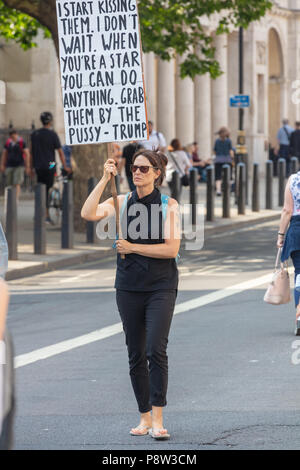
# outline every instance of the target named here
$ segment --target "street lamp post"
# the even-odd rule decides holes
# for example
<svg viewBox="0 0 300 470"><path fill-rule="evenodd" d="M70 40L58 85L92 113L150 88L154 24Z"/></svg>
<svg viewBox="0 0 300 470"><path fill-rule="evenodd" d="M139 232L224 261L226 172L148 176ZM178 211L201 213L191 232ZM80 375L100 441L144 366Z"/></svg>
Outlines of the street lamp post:
<svg viewBox="0 0 300 470"><path fill-rule="evenodd" d="M248 157L246 145L246 139L244 127L244 111L243 107L239 107L239 127L237 139L236 154L236 164L240 162L245 163L246 167L246 202L248 205ZM239 94L243 96L244 90L244 28L240 26L239 31Z"/></svg>

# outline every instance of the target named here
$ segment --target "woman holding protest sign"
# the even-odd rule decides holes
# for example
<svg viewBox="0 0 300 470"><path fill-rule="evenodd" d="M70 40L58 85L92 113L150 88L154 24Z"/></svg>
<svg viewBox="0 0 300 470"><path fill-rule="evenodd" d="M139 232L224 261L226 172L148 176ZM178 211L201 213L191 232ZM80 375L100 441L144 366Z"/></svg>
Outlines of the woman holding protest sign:
<svg viewBox="0 0 300 470"><path fill-rule="evenodd" d="M131 381L141 416L139 426L131 429L130 434L137 436L149 434L154 438L159 440L171 438L168 432L163 426L163 408L167 403L166 399L168 380L168 358L166 353L169 333L177 296L178 282L178 271L176 261L180 245L180 221L177 201L160 193L159 188L165 176L167 161L167 157L159 151L141 150L134 155L131 169L136 190L126 195L118 195L118 203L121 210L121 231L125 238L118 237L116 244L118 254L117 259L117 271L115 283L117 303L125 334L128 351ZM107 184L117 172L114 160L110 159L105 164L103 177L86 201L81 212L83 218L90 221L97 221L115 215L113 197L99 205L99 200Z"/></svg>

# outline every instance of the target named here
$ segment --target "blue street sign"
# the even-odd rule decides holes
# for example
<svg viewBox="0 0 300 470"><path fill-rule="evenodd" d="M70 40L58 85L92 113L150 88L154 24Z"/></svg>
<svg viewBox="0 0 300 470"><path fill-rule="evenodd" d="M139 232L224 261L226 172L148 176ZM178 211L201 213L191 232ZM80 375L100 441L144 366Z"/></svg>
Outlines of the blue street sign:
<svg viewBox="0 0 300 470"><path fill-rule="evenodd" d="M239 108L246 108L250 106L250 96L248 95L231 95L230 98L230 107Z"/></svg>

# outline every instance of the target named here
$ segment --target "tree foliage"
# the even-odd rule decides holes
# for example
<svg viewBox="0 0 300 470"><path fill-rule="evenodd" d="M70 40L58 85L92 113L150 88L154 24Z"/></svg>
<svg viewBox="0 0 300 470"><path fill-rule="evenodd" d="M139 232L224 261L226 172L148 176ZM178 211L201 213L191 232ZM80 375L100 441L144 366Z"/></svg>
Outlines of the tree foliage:
<svg viewBox="0 0 300 470"><path fill-rule="evenodd" d="M9 8L5 6L2 0L0 0L0 36L4 37L7 41L12 40L19 44L24 50L27 50L37 46L35 39L40 29L42 28L44 33L44 37L51 38L51 34L48 28L43 27L37 20L29 16L14 9Z"/></svg>
<svg viewBox="0 0 300 470"><path fill-rule="evenodd" d="M228 33L230 26L247 28L251 22L258 20L272 7L272 1L266 0L139 0L139 9L143 48L145 52L153 52L164 60L170 60L175 54L184 55L184 60L181 66L181 75L193 77L208 72L214 79L221 73L219 65L215 58L215 51L211 34L206 28L203 18L215 19L217 14L216 34ZM35 37L40 26L47 36L52 35L57 49L57 33L55 0L0 0L0 34L7 39L14 39L25 49L33 46ZM33 19L26 15L30 15Z"/></svg>

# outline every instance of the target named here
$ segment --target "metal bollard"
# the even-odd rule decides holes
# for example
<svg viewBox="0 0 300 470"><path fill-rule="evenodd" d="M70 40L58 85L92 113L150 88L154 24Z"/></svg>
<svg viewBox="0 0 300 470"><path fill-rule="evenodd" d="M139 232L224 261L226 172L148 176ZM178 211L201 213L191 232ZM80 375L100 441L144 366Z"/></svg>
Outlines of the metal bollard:
<svg viewBox="0 0 300 470"><path fill-rule="evenodd" d="M171 187L171 197L175 199L179 204L180 200L181 188L181 183L179 173L176 171L174 171L172 176Z"/></svg>
<svg viewBox="0 0 300 470"><path fill-rule="evenodd" d="M35 200L34 223L34 254L46 254L46 227L45 223L46 213L46 185L42 184L37 184L35 188Z"/></svg>
<svg viewBox="0 0 300 470"><path fill-rule="evenodd" d="M87 229L86 233L87 235L87 243L91 243L91 244L95 243L96 237L96 223L94 222L88 221L86 225ZM88 195L92 194L91 193L94 189L97 184L97 179L93 177L88 180Z"/></svg>
<svg viewBox="0 0 300 470"><path fill-rule="evenodd" d="M207 168L207 203L206 220L209 221L214 221L214 217L215 189L215 170L213 165L212 165L208 167Z"/></svg>
<svg viewBox="0 0 300 470"><path fill-rule="evenodd" d="M278 205L283 207L284 203L285 181L286 175L286 160L282 158L280 158L278 162L279 164L279 177L278 182L279 186L279 190Z"/></svg>
<svg viewBox="0 0 300 470"><path fill-rule="evenodd" d="M266 163L266 209L273 209L273 161L269 159Z"/></svg>
<svg viewBox="0 0 300 470"><path fill-rule="evenodd" d="M245 163L239 163L238 166L238 187L239 185L238 192L238 214L241 215L245 214L246 194L246 167Z"/></svg>
<svg viewBox="0 0 300 470"><path fill-rule="evenodd" d="M190 182L190 200L191 212L191 216L192 226L196 225L197 213L197 206L198 196L197 192L198 184L198 171L195 169L191 169L190 172L189 176Z"/></svg>
<svg viewBox="0 0 300 470"><path fill-rule="evenodd" d="M74 216L73 193L73 181L66 181L63 185L63 195L62 226L62 249L69 249L73 248L74 230Z"/></svg>
<svg viewBox="0 0 300 470"><path fill-rule="evenodd" d="M230 218L230 205L231 183L231 169L230 165L224 164L222 170L222 175L223 197L223 218Z"/></svg>
<svg viewBox="0 0 300 470"><path fill-rule="evenodd" d="M245 164L245 179L246 195L245 204L248 205L249 201L249 172L248 155L246 154L244 155L242 155L242 159L241 162Z"/></svg>
<svg viewBox="0 0 300 470"><path fill-rule="evenodd" d="M292 157L291 160L291 173L293 174L298 172L299 166L299 162L297 157Z"/></svg>
<svg viewBox="0 0 300 470"><path fill-rule="evenodd" d="M17 221L17 193L15 187L8 187L5 192L6 208L6 215L5 213L6 224L5 233L7 241L8 247L8 260L18 260L18 244Z"/></svg>
<svg viewBox="0 0 300 470"><path fill-rule="evenodd" d="M259 164L254 162L253 167L253 178L252 199L252 211L255 212L259 212L260 210L260 190L259 169Z"/></svg>

